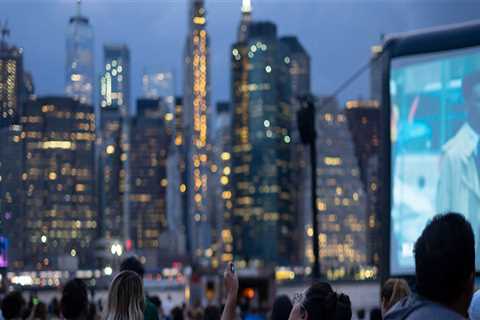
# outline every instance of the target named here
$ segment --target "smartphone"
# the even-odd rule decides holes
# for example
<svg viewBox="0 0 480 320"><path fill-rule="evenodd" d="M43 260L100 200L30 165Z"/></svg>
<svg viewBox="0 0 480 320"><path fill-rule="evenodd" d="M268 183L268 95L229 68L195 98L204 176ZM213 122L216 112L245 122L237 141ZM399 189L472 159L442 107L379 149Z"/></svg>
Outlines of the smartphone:
<svg viewBox="0 0 480 320"><path fill-rule="evenodd" d="M234 263L230 263L230 269L232 273L235 273L235 268Z"/></svg>
<svg viewBox="0 0 480 320"><path fill-rule="evenodd" d="M33 305L37 305L39 303L39 299L35 297L32 299Z"/></svg>

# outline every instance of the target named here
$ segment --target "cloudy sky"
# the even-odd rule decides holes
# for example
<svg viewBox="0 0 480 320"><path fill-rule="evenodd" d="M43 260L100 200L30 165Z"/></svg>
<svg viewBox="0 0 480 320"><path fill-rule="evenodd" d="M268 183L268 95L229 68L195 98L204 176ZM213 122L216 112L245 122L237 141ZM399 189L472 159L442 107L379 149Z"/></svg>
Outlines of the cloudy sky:
<svg viewBox="0 0 480 320"><path fill-rule="evenodd" d="M369 59L371 46L378 43L381 34L408 31L427 27L476 19L480 19L480 1L446 0L275 0L252 0L254 20L269 20L277 24L279 35L296 35L312 57L312 89L315 94L330 94L338 85ZM94 29L95 40L96 67L98 71L102 58L102 47L104 43L125 43L130 47L132 59L132 97L136 99L141 93L141 76L143 68L154 68L174 71L177 77L177 93L181 93L182 69L181 63L187 27L188 0L84 0L83 13L89 17ZM62 94L64 86L65 46L65 36L68 19L75 11L75 0L0 0L0 20L7 19L11 30L10 42L24 48L26 68L32 72L38 94ZM240 15L241 0L206 0L211 49L212 96L214 101L229 99L229 58L230 46L234 42ZM368 97L368 72L339 96L342 101L349 98Z"/></svg>

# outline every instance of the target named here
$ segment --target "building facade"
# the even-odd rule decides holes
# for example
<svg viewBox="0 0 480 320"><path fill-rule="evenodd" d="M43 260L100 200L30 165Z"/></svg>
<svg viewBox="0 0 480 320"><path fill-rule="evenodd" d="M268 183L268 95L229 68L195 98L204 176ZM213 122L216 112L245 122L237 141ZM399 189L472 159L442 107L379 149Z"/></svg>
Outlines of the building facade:
<svg viewBox="0 0 480 320"><path fill-rule="evenodd" d="M169 145L165 122L162 116L162 105L160 99L138 99L137 104L138 114L132 119L131 128L130 162L131 182L129 199L131 216L130 220L130 232L136 254L144 257L146 265L151 268L157 266L160 261L160 236L167 228L167 187L169 182L167 178L167 157Z"/></svg>
<svg viewBox="0 0 480 320"><path fill-rule="evenodd" d="M129 131L131 110L130 97L130 54L127 46L120 44L104 45L103 55L102 74L100 80L100 119L99 138L97 142L98 166L99 201L100 217L100 233L102 242L99 247L105 247L103 251L109 257L111 244L127 245L131 239L130 234L130 216L129 193L130 188L129 153L130 135Z"/></svg>
<svg viewBox="0 0 480 320"><path fill-rule="evenodd" d="M23 266L27 269L61 269L74 270L91 266L93 255L91 247L97 235L97 205L95 189L94 160L95 126L95 116L92 107L67 97L43 97L25 104L24 112L21 118L23 150L22 167L22 175L24 206L24 236L18 241L24 241L24 260ZM17 242L18 235L12 236Z"/></svg>
<svg viewBox="0 0 480 320"><path fill-rule="evenodd" d="M14 46L10 46L6 41L6 35L10 32L6 29L0 28L2 32L2 37L0 40L0 127L6 127L13 124L18 124L24 98L24 86L23 55L22 50Z"/></svg>
<svg viewBox="0 0 480 320"><path fill-rule="evenodd" d="M252 22L249 26L247 41L238 42L232 46L232 134L232 220L235 258L248 262L258 261L262 264L274 263L278 265L287 265L291 263L294 243L295 219L293 209L290 169L290 131L292 116L290 101L291 96L286 78L288 74L286 66L282 61L281 44L277 37L276 26L268 22Z"/></svg>
<svg viewBox="0 0 480 320"><path fill-rule="evenodd" d="M367 198L367 243L368 263L378 269L380 264L380 258L383 250L382 243L382 207L380 202L382 182L380 175L380 131L381 111L377 100L351 100L346 103L345 113L348 121L348 125L353 141L361 178Z"/></svg>
<svg viewBox="0 0 480 320"><path fill-rule="evenodd" d="M208 212L208 178L209 174L208 141L208 127L210 120L209 73L209 42L206 27L206 12L204 0L189 0L189 26L185 49L184 64L185 71L184 84L185 135L187 183L186 187L188 211L187 240L187 250L196 259L208 258L207 254L212 242L210 220Z"/></svg>
<svg viewBox="0 0 480 320"><path fill-rule="evenodd" d="M94 101L94 56L93 47L94 49L93 29L89 23L89 19L81 14L80 6L80 2L77 2L77 13L70 18L67 31L66 44L66 58L65 89L66 95L75 99L85 104L93 105Z"/></svg>
<svg viewBox="0 0 480 320"><path fill-rule="evenodd" d="M316 102L317 158L317 208L319 228L320 267L322 275L331 280L340 279L364 279L373 277L372 270L368 267L367 256L367 201L361 180L359 168L352 139L344 112L340 109L336 100L331 97L319 97ZM307 245L307 251L309 259L313 259L312 245ZM308 232L310 237L313 233L310 228Z"/></svg>

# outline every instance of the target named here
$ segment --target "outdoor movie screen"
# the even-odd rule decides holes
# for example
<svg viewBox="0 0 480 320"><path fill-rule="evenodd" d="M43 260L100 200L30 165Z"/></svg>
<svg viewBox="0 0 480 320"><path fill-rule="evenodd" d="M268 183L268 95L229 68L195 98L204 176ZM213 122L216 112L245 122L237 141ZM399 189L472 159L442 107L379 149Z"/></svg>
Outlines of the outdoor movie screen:
<svg viewBox="0 0 480 320"><path fill-rule="evenodd" d="M480 152L479 148L480 134L480 47L437 53L433 53L394 58L391 63L390 77L391 115L391 181L392 193L390 269L391 274L410 274L414 272L414 244L426 224L436 213L455 212L463 214L471 223L475 234L476 250L480 249ZM480 252L477 251L477 271L480 267Z"/></svg>

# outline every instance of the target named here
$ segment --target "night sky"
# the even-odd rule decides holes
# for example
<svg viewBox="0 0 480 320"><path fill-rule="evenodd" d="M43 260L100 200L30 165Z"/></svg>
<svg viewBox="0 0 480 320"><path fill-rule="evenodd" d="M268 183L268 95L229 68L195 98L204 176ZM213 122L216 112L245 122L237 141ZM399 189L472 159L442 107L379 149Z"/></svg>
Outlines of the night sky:
<svg viewBox="0 0 480 320"><path fill-rule="evenodd" d="M480 1L442 0L388 0L378 1L356 0L253 0L253 20L269 20L277 24L279 35L296 35L312 57L312 89L315 94L331 93L338 85L369 59L371 46L378 43L381 34L406 31L444 24L460 22L480 18ZM102 47L104 43L126 43L130 48L132 60L132 100L141 94L141 75L144 68L173 71L177 78L177 93L182 93L182 58L187 28L188 0L84 0L82 13L89 17L94 29L95 39L96 73L100 68L102 57ZM0 20L8 19L11 35L9 42L24 48L25 69L32 71L37 94L63 94L65 66L65 36L69 17L75 13L75 0L0 0ZM212 102L230 98L230 46L235 41L237 28L240 18L241 0L207 0L207 26L210 37L210 45ZM369 96L368 72L340 96L341 100Z"/></svg>

